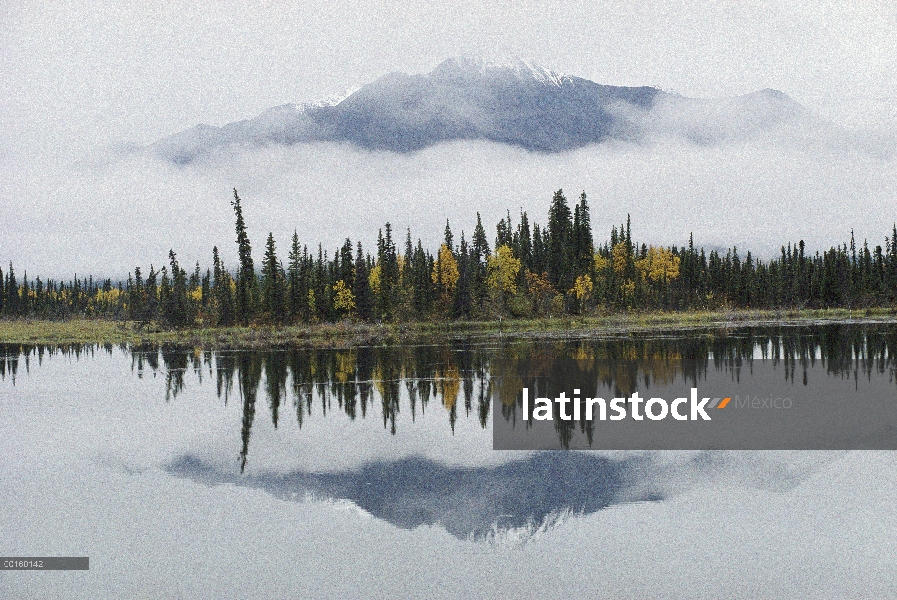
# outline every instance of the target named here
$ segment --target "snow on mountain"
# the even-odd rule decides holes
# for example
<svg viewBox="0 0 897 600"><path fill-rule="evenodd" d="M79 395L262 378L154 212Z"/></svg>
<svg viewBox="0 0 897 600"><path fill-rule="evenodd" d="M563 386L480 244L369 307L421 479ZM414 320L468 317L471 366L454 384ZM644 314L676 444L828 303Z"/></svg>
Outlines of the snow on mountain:
<svg viewBox="0 0 897 600"><path fill-rule="evenodd" d="M148 148L157 155L174 163L186 164L221 147L281 145L323 141L348 143L366 149L410 153L442 142L457 140L486 140L541 152L560 152L612 140L642 143L657 135L683 139L703 146L762 133L783 125L791 126L806 119L806 111L786 95L774 90L764 90L732 99L702 100L686 98L651 87L623 87L602 85L586 79L562 74L520 59L493 63L478 59L452 58L423 75L388 74L344 97L316 103L273 107L255 118L217 127L200 125L157 142Z"/></svg>

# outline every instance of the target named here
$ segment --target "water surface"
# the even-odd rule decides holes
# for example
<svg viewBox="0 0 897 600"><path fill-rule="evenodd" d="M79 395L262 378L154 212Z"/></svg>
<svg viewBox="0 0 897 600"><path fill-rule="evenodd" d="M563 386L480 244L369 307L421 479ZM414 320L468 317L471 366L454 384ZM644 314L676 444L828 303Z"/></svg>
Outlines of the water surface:
<svg viewBox="0 0 897 600"><path fill-rule="evenodd" d="M3 596L130 597L136 596L254 597L558 597L572 594L628 596L783 596L825 584L825 594L878 597L897 594L894 540L897 462L889 452L493 452L492 419L515 419L515 398L523 381L535 373L544 382L588 381L620 391L672 378L695 381L721 370L750 378L750 361L767 360L796 386L814 376L893 381L897 335L890 327L844 325L711 331L570 341L505 341L479 345L456 342L435 346L229 352L168 348L3 346L0 361L0 448L5 456L0 499L9 510L0 527L0 549L4 555L89 555L89 573L2 573Z"/></svg>

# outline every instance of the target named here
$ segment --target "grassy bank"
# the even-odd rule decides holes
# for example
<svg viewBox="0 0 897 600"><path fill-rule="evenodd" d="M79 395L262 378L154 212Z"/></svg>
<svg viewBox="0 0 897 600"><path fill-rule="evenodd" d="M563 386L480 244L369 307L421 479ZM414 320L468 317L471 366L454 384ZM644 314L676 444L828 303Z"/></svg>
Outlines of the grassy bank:
<svg viewBox="0 0 897 600"><path fill-rule="evenodd" d="M138 323L97 320L74 320L59 322L24 320L0 320L0 343L45 344L166 344L210 348L257 348L281 346L326 347L347 347L363 345L443 342L450 339L485 340L502 337L536 338L541 337L558 339L694 329L716 329L746 326L775 325L793 325L830 322L880 322L897 324L897 309L876 309L860 311L829 310L682 312L621 313L600 316L472 322L424 322L376 325L347 322L283 327L260 326L172 330L142 326Z"/></svg>

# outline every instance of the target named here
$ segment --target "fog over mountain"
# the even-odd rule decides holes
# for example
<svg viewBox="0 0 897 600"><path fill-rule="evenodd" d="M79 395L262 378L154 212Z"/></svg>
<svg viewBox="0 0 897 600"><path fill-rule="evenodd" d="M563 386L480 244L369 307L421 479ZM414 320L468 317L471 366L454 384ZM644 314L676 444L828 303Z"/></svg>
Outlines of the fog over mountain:
<svg viewBox="0 0 897 600"><path fill-rule="evenodd" d="M651 87L620 87L603 85L578 77L562 75L520 59L504 63L491 63L476 59L447 59L426 75L391 73L343 98L308 104L277 106L254 118L218 127L201 125L161 140L150 147L155 154L177 164L186 164L221 147L236 145L287 145L312 142L345 142L364 149L409 153L444 142L460 140L485 140L542 152L562 152L612 140L642 143L655 134L704 145L749 138L782 126L799 127L812 121L806 111L784 93L769 89L731 99L713 101L689 99Z"/></svg>
<svg viewBox="0 0 897 600"><path fill-rule="evenodd" d="M0 248L0 265L13 259L17 271L47 277L86 275L125 277L134 267L165 264L172 248L183 265L210 265L212 246L217 245L228 267L236 264L232 209L233 187L239 190L256 257L260 258L266 234L272 231L283 259L293 231L314 252L320 242L330 253L348 237L373 250L378 231L388 220L402 243L407 228L430 249L438 247L447 218L456 234L472 232L479 211L492 244L497 221L509 212L516 223L522 210L544 225L552 193L561 187L571 199L588 192L596 241L605 241L611 228L630 217L637 242L684 246L693 232L695 243L709 249L734 246L764 259L778 254L781 245L803 239L811 252L849 241L852 228L859 243L883 244L897 218L897 164L892 133L852 130L824 121L782 92L766 90L726 99L691 99L649 87L612 87L557 73L522 61L500 64L458 59L445 61L425 75L389 74L341 99L273 108L255 118L218 127L198 126L145 147L111 151L100 156L86 153L80 163L59 169L39 163L5 173L0 191L13 205L0 216L9 234Z"/></svg>

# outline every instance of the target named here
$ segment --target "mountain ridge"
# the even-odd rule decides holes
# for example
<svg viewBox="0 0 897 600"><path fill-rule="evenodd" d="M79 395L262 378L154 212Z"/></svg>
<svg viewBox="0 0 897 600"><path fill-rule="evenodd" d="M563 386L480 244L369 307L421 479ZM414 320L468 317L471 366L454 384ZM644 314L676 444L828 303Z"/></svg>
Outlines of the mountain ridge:
<svg viewBox="0 0 897 600"><path fill-rule="evenodd" d="M175 164L188 164L221 148L233 146L259 146L322 142L347 143L366 150L407 153L454 140L483 140L520 147L535 152L558 153L612 140L641 143L658 133L708 145L740 136L748 136L805 118L805 109L781 91L767 89L722 100L702 100L687 98L649 86L633 87L603 85L584 78L561 74L521 59L496 64L479 59L449 58L426 74L412 75L393 71L343 97L302 104L285 104L268 109L256 117L219 126L200 125L162 139L144 149Z"/></svg>

